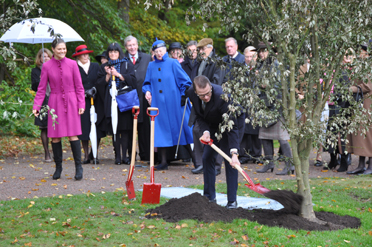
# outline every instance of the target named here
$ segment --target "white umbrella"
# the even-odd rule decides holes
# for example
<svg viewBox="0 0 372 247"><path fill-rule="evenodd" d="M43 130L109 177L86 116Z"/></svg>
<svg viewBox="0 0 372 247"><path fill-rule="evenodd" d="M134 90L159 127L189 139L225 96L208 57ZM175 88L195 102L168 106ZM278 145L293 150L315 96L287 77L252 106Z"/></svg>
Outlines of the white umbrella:
<svg viewBox="0 0 372 247"><path fill-rule="evenodd" d="M79 41L84 41L80 35L73 29L67 24L59 20L50 18L44 18L33 18L22 21L15 24L0 38L0 40L9 43L28 43L32 44L43 43L52 43L54 39L53 34L60 34L62 39L66 42Z"/></svg>
<svg viewBox="0 0 372 247"><path fill-rule="evenodd" d="M111 107L111 120L113 132L114 137L114 141L116 141L116 136L118 121L118 109L117 107L118 105L116 100L117 92L115 77L116 76L112 76L112 79L110 93L112 98Z"/></svg>

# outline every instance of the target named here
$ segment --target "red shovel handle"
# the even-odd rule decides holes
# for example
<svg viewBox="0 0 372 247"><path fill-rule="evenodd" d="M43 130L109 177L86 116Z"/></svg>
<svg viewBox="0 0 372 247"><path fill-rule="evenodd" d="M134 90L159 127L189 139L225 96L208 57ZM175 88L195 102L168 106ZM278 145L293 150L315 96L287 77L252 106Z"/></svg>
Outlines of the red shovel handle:
<svg viewBox="0 0 372 247"><path fill-rule="evenodd" d="M140 107L138 106L133 106L132 110L132 114L134 114L134 118L137 119L138 119L138 116L140 112Z"/></svg>
<svg viewBox="0 0 372 247"><path fill-rule="evenodd" d="M200 140L200 142L206 145L210 145L210 147L213 143L213 141L211 138L209 142L203 141L205 140Z"/></svg>
<svg viewBox="0 0 372 247"><path fill-rule="evenodd" d="M155 107L148 107L147 110L147 115L151 117L151 121L154 121L156 116L159 115L159 109ZM150 111L155 111L157 112L156 115L151 115Z"/></svg>

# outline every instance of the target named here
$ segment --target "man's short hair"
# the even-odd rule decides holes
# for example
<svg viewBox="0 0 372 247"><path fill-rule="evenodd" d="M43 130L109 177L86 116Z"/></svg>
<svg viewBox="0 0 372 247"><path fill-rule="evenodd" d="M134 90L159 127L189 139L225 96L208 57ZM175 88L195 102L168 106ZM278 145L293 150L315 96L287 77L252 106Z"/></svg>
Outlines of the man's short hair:
<svg viewBox="0 0 372 247"><path fill-rule="evenodd" d="M130 35L126 37L124 41L124 46L126 46L127 42L131 41L131 40L135 39L138 45L138 41L134 36Z"/></svg>
<svg viewBox="0 0 372 247"><path fill-rule="evenodd" d="M193 86L195 91L196 89L196 85L199 88L204 89L207 85L211 85L211 83L209 79L205 76L204 75L200 75L200 76L195 77L193 81Z"/></svg>
<svg viewBox="0 0 372 247"><path fill-rule="evenodd" d="M231 37L230 37L226 39L225 38L225 43L227 43L229 41L233 40L234 41L236 45L238 45L237 40L235 38Z"/></svg>
<svg viewBox="0 0 372 247"><path fill-rule="evenodd" d="M194 45L197 46L198 42L197 44L197 41L191 40L193 41L189 41L186 46L187 48Z"/></svg>

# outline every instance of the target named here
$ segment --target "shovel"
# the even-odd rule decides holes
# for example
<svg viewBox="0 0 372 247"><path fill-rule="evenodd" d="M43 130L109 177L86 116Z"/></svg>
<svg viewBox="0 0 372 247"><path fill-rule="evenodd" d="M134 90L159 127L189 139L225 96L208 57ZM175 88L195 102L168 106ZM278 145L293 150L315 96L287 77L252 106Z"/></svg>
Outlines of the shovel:
<svg viewBox="0 0 372 247"><path fill-rule="evenodd" d="M159 113L159 112L158 108L154 107L151 107L147 108L147 115L151 117L151 129L150 150L150 168L151 178L150 183L144 183L143 190L142 199L142 203L140 204L159 204L160 200L161 185L160 183L156 184L154 182L154 134L155 118ZM151 115L150 111L157 111L156 115Z"/></svg>
<svg viewBox="0 0 372 247"><path fill-rule="evenodd" d="M132 109L132 113L134 114L133 127L133 134L132 147L131 162L129 171L128 176L128 178L126 182L126 189L128 197L130 200L135 199L135 194L133 182L132 177L134 169L135 164L136 148L137 127L138 116L140 112L139 106L134 106Z"/></svg>
<svg viewBox="0 0 372 247"><path fill-rule="evenodd" d="M264 194L268 192L270 192L270 190L264 187L259 183L255 184L253 182L245 171L239 166L235 166L234 168L235 168L242 174L244 178L249 184L245 184L248 188L260 194ZM220 149L215 145L214 146L213 141L212 139L208 142L207 142L200 140L203 144L208 145L209 145L217 152L223 157L230 163L232 162L231 158L227 155Z"/></svg>

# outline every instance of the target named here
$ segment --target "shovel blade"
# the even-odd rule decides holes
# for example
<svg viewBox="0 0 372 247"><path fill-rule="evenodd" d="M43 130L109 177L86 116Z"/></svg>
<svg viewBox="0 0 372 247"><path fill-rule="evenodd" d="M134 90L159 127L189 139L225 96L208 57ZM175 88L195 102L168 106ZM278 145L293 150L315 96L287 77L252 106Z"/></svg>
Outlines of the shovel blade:
<svg viewBox="0 0 372 247"><path fill-rule="evenodd" d="M143 187L142 202L141 204L159 204L160 200L161 184L159 183L144 183Z"/></svg>
<svg viewBox="0 0 372 247"><path fill-rule="evenodd" d="M132 200L136 198L134 187L133 180L129 180L131 181L126 181L126 189L128 197L128 199Z"/></svg>
<svg viewBox="0 0 372 247"><path fill-rule="evenodd" d="M254 185L249 184L245 184L245 186L246 186L250 189L260 194L264 194L270 191L270 190L265 187L264 188L261 184L260 186L260 183L256 183L258 184L252 184Z"/></svg>

